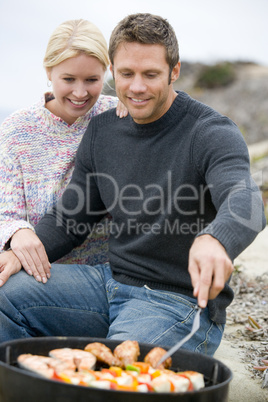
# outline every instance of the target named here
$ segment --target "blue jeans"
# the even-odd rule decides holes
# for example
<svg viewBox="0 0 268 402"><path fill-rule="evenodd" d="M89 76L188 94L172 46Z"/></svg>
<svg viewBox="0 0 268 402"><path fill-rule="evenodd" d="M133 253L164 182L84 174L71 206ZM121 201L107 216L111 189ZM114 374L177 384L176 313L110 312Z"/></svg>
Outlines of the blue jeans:
<svg viewBox="0 0 268 402"><path fill-rule="evenodd" d="M94 266L52 264L51 279L45 284L36 282L34 278L27 275L23 270L11 277L8 281L0 290L0 342L14 339L41 336L82 336L106 338L121 340L131 340L171 347L190 332L194 318L196 299L179 294L166 291L153 290L146 286L140 288L119 283L112 278L109 264ZM221 340L224 327L211 321L208 316L208 308L202 313L200 329L188 342L184 344L183 348L213 356Z"/></svg>

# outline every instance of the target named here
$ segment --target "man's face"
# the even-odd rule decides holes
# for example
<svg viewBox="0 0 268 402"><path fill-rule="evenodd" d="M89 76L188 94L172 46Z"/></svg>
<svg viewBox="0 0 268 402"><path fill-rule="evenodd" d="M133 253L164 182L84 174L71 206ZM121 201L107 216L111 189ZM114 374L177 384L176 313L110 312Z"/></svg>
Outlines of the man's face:
<svg viewBox="0 0 268 402"><path fill-rule="evenodd" d="M135 122L139 124L146 124L155 121L167 112L176 96L172 84L169 85L169 68L165 56L165 47L157 44L149 45L150 44L130 43L125 42L120 44L115 53L113 71L117 96L124 103ZM171 84L178 78L180 69L180 62L174 68L171 75Z"/></svg>

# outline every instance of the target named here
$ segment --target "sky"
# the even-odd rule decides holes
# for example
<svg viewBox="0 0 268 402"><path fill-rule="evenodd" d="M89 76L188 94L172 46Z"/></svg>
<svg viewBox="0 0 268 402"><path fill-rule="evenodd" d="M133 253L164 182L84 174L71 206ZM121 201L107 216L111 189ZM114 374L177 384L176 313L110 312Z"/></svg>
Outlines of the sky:
<svg viewBox="0 0 268 402"><path fill-rule="evenodd" d="M268 30L267 26L268 0L126 0L47 0L43 1L31 0L0 0L0 52L1 56L0 71L0 111L7 113L36 102L48 88L46 75L42 63L49 37L57 26L66 20L82 18L89 20L99 27L108 42L111 32L118 22L128 14L140 12L147 12L160 15L168 20L174 28L179 42L181 62L200 62L209 64L225 60L234 61L240 60L251 61L268 66L268 53L267 48Z"/></svg>

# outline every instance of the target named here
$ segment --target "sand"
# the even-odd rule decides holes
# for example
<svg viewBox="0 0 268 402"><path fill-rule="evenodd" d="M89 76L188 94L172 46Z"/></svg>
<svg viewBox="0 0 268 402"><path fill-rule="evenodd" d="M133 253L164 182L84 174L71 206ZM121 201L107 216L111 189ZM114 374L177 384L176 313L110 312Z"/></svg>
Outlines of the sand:
<svg viewBox="0 0 268 402"><path fill-rule="evenodd" d="M229 398L229 402L268 402L268 388L261 388L262 382L254 377L250 371L247 368L241 354L241 347L247 347L247 342L243 341L235 343L227 339L223 339L219 348L214 357L221 361L231 369L233 373L233 378L230 384ZM265 274L268 275L268 259L267 255L268 243L268 225L257 237L251 245L235 260L235 265L243 265L243 272L250 277L257 277ZM240 329L241 325L229 325L227 324L225 328L225 334L233 333L238 329ZM258 343L256 340L256 345L258 348Z"/></svg>

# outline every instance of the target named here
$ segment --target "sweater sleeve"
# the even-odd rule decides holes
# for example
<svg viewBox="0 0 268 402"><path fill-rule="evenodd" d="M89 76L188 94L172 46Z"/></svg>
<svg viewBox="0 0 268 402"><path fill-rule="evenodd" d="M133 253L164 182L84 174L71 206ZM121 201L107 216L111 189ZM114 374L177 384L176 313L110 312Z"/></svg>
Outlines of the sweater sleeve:
<svg viewBox="0 0 268 402"><path fill-rule="evenodd" d="M6 132L4 125L1 128L0 133L2 142L0 144L1 149L0 162L0 195L1 193L0 202L0 251L3 251L7 245L9 240L14 233L20 229L26 228L33 229L32 225L27 222L27 214L26 207L22 172L19 161L12 155L12 151L6 145L2 140L10 134L12 133Z"/></svg>
<svg viewBox="0 0 268 402"><path fill-rule="evenodd" d="M94 224L98 223L107 213L99 193L93 171L91 155L93 152L93 144L91 140L92 128L94 117L90 123L84 135L77 152L74 171L70 182L59 201L51 211L44 215L35 227L36 233L42 242L45 248L50 261L54 262L68 253L74 248L81 245L94 228Z"/></svg>
<svg viewBox="0 0 268 402"><path fill-rule="evenodd" d="M195 139L192 154L196 167L209 187L212 200L217 212L215 219L202 231L197 235L209 234L218 239L225 248L231 259L236 258L255 238L260 231L265 227L266 223L263 204L260 192L250 173L250 166L247 146L240 132L235 124L226 117L222 117L209 122L202 127Z"/></svg>

